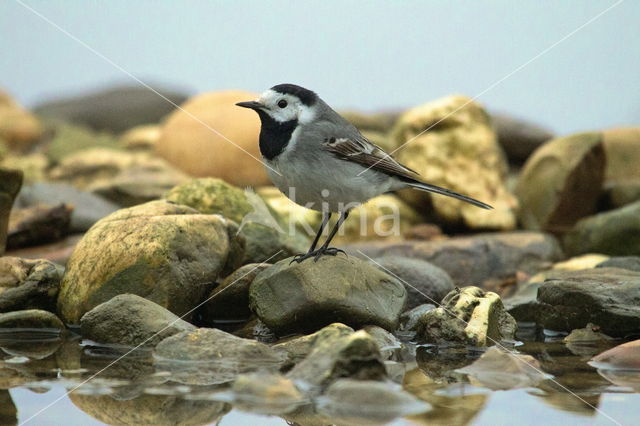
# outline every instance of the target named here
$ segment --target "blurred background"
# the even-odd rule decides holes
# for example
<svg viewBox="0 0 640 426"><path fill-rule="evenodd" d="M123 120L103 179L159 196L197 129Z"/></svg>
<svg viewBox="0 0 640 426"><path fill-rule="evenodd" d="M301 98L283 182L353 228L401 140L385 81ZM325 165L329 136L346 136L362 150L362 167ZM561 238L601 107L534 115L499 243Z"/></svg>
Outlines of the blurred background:
<svg viewBox="0 0 640 426"><path fill-rule="evenodd" d="M86 44L82 45L14 0L0 2L0 85L29 109L43 102L119 84L137 84L120 68L147 83L189 94L232 88L260 92L277 83L292 82L314 89L334 107L369 111L401 109L455 92L475 97L490 110L532 119L559 134L636 123L640 117L640 41L637 30L640 17L640 2L624 1L488 91L482 92L608 8L615 1L593 0L555 2L523 1L426 1L384 2L191 1L187 3L118 0L82 2L27 0L23 3ZM116 66L93 53L90 49L111 60Z"/></svg>

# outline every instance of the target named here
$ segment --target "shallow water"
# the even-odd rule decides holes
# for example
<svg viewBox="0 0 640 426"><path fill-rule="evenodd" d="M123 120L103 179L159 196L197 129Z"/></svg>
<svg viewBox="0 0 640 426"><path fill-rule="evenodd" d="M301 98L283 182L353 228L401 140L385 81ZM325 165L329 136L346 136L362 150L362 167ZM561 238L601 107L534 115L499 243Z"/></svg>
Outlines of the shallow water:
<svg viewBox="0 0 640 426"><path fill-rule="evenodd" d="M488 373L478 378L452 371L470 364L482 354L482 349L405 345L386 363L391 378L432 406L431 410L417 414L414 407L354 406L322 397L311 401L296 401L268 398L248 400L232 392L227 382L240 372L262 369L273 370L273 366L260 364L240 366L234 363L183 365L178 370L155 363L150 351L136 350L114 364L129 348L107 347L82 340L73 334L61 338L52 333L31 332L0 334L0 346L3 350L0 363L0 390L0 407L0 424L64 425L111 424L214 424L219 421L221 425L286 425L287 421L301 424L344 423L369 424L472 424L476 425L517 424L621 424L625 425L638 424L640 417L640 373L599 371L586 363L592 356L620 342L613 342L608 346L565 345L558 337L519 335L524 342L511 346L511 350L531 355L538 360L546 376L521 388L504 390L514 385L499 373ZM15 415L9 396L18 411Z"/></svg>

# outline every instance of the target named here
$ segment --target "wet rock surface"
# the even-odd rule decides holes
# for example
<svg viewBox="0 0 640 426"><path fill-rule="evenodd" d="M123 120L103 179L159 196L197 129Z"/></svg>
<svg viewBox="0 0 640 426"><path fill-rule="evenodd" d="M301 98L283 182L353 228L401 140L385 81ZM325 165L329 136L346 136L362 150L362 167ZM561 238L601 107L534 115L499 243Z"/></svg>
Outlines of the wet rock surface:
<svg viewBox="0 0 640 426"><path fill-rule="evenodd" d="M27 309L41 309L55 312L57 298L62 277L62 268L46 260L30 260L13 257L1 257L0 262L0 312L8 312Z"/></svg>
<svg viewBox="0 0 640 426"><path fill-rule="evenodd" d="M553 330L566 331L584 327L589 323L598 324L604 333L614 337L622 337L640 330L640 273L616 268L595 268L597 269L564 272L560 271L549 277L538 289L537 322L546 328Z"/></svg>
<svg viewBox="0 0 640 426"><path fill-rule="evenodd" d="M131 294L121 294L97 306L82 316L80 323L82 336L96 342L135 346L139 345L154 346L165 338L183 331L192 331L197 328L160 306L142 297Z"/></svg>
<svg viewBox="0 0 640 426"><path fill-rule="evenodd" d="M65 204L59 204L54 206L44 205L38 205L21 209L14 209L11 214L7 238L7 249L13 249L27 247L39 244L57 241L61 239L69 233L73 207Z"/></svg>
<svg viewBox="0 0 640 426"><path fill-rule="evenodd" d="M268 327L279 333L312 330L335 321L339 321L355 327L368 324L380 326L389 330L394 330L398 323L398 319L406 300L406 291L401 283L396 279L363 261L341 254L335 257L329 256L321 257L316 263L312 258L299 263L286 259L275 264L258 275L252 284L250 290L250 300L251 308Z"/></svg>
<svg viewBox="0 0 640 426"><path fill-rule="evenodd" d="M476 346L492 346L505 339L513 339L517 328L515 319L506 312L498 295L492 292L486 292L476 287L465 287L448 294L442 302L442 306L426 312L420 317L417 326L417 337L426 342L458 342Z"/></svg>
<svg viewBox="0 0 640 426"><path fill-rule="evenodd" d="M161 201L157 201L126 209L120 210L101 220L92 227L78 244L70 259L62 282L58 303L59 311L66 322L77 323L82 315L96 306L119 294L126 293L138 294L168 309L178 315L186 314L203 298L208 289L225 267L233 243L229 231L229 222L220 216L204 215L189 207Z"/></svg>
<svg viewBox="0 0 640 426"><path fill-rule="evenodd" d="M519 218L526 229L556 232L565 232L578 220L595 212L604 179L605 153L600 132L578 134L552 140L535 152L527 161L518 179L515 192L521 204Z"/></svg>
<svg viewBox="0 0 640 426"><path fill-rule="evenodd" d="M23 179L23 174L20 170L15 170L0 168L0 256L4 254L6 245L11 210L15 199L21 187Z"/></svg>
<svg viewBox="0 0 640 426"><path fill-rule="evenodd" d="M61 331L65 329L64 325L56 315L50 312L36 309L29 310L24 310L5 313L0 314L0 329L51 329Z"/></svg>
<svg viewBox="0 0 640 426"><path fill-rule="evenodd" d="M322 328L316 332L306 335L289 337L282 340L273 345L273 349L286 353L291 366L304 359L311 351L314 345L317 340L332 339L345 336L350 335L355 331L352 328L340 323L334 323Z"/></svg>
<svg viewBox="0 0 640 426"><path fill-rule="evenodd" d="M372 243L350 245L350 251L356 254L361 251L366 256L374 259L383 256L400 256L424 260L446 271L457 286L475 283L487 288L495 287L496 283L513 276L519 271L527 273L536 272L550 263L562 258L562 252L556 239L548 234L528 232L484 234L467 237L457 237L441 241L407 241L399 243Z"/></svg>
<svg viewBox="0 0 640 426"><path fill-rule="evenodd" d="M597 268L610 267L616 268L627 269L633 271L640 272L640 256L624 256L620 257L612 257L609 259L600 263L596 266Z"/></svg>

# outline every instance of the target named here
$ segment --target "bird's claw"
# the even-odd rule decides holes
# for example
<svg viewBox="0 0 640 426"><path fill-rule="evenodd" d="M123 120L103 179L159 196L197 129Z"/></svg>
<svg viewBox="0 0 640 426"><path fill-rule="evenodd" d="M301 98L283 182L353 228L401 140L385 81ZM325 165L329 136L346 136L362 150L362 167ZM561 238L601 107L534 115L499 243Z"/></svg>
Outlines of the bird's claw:
<svg viewBox="0 0 640 426"><path fill-rule="evenodd" d="M339 253L343 253L346 257L347 255L344 250L333 247L321 247L319 249L302 254L298 254L294 256L290 263L290 264L294 262L300 263L305 260L309 258L314 258L314 262L317 262L319 258L325 255L335 256Z"/></svg>

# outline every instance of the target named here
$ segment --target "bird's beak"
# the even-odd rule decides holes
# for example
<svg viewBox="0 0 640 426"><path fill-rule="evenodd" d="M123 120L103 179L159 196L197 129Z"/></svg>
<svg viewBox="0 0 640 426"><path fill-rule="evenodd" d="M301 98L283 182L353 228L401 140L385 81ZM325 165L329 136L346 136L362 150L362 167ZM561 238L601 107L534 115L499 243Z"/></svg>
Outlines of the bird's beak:
<svg viewBox="0 0 640 426"><path fill-rule="evenodd" d="M256 110L261 108L265 106L261 103L256 101L247 101L245 102L240 102L236 103L236 105L242 107L251 109Z"/></svg>

